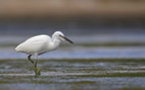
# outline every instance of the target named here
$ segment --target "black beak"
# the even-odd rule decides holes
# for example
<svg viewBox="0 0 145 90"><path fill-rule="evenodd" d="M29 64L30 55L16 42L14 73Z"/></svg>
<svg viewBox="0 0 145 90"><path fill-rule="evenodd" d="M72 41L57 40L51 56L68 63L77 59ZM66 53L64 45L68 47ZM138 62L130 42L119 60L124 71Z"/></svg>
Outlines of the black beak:
<svg viewBox="0 0 145 90"><path fill-rule="evenodd" d="M66 37L65 36L61 36L61 35L59 36L65 39L65 40L72 44L74 44L73 41L72 41Z"/></svg>

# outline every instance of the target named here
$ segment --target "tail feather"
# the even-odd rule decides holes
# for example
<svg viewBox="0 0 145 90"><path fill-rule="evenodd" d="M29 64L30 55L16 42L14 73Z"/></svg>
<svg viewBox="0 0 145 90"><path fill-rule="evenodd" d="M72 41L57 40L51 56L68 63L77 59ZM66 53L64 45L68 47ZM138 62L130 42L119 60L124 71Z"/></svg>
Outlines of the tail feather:
<svg viewBox="0 0 145 90"><path fill-rule="evenodd" d="M20 52L21 50L21 48L19 44L15 49L16 52Z"/></svg>
<svg viewBox="0 0 145 90"><path fill-rule="evenodd" d="M15 49L16 52L19 52L19 50L17 46Z"/></svg>

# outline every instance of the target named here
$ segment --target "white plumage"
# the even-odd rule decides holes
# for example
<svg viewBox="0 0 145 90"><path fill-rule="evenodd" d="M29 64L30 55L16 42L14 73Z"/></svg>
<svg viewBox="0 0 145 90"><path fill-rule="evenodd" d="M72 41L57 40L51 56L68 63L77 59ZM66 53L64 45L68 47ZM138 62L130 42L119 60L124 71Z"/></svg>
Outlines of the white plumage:
<svg viewBox="0 0 145 90"><path fill-rule="evenodd" d="M39 35L32 37L22 43L18 45L15 49L17 52L21 52L29 54L39 53L37 54L42 53L48 51L52 49L51 42L52 42L51 38L47 35Z"/></svg>
<svg viewBox="0 0 145 90"><path fill-rule="evenodd" d="M64 41L65 40L73 44L73 42L67 38L66 38L62 32L58 31L57 31L51 36L53 37L51 37L47 35L40 35L34 36L30 38L18 45L15 49L18 53L19 52L25 53L29 55L28 58L29 62L30 60L32 64L34 64L35 69L35 73L37 76L39 72L40 74L40 72L37 67L37 63L38 55L45 53L49 51L55 50L60 45L61 41ZM31 57L33 54L36 60L35 59L35 63L32 59L31 61Z"/></svg>

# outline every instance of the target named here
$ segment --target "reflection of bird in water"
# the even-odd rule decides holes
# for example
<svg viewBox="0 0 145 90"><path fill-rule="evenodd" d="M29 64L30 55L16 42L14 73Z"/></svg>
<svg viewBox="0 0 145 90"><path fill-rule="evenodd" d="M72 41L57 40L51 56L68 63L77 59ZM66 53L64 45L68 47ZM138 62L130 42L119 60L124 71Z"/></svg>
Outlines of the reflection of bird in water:
<svg viewBox="0 0 145 90"><path fill-rule="evenodd" d="M40 74L40 70L41 69L37 68L38 55L54 50L60 45L61 41L65 41L65 40L72 44L73 44L73 42L67 38L66 38L62 32L58 31L57 31L52 35L52 39L50 36L46 35L40 35L34 36L30 38L18 45L15 49L18 53L19 52L25 53L29 55L28 58L28 59L34 66L35 76L39 76ZM31 58L32 55L34 55L35 60L34 62Z"/></svg>

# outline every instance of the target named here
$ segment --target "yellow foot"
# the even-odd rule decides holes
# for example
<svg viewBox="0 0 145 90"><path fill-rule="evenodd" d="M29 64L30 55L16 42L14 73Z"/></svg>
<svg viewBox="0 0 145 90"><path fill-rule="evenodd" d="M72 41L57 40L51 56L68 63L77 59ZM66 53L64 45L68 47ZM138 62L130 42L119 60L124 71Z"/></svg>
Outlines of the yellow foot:
<svg viewBox="0 0 145 90"><path fill-rule="evenodd" d="M40 68L34 68L35 76L36 77L40 76L41 75Z"/></svg>

